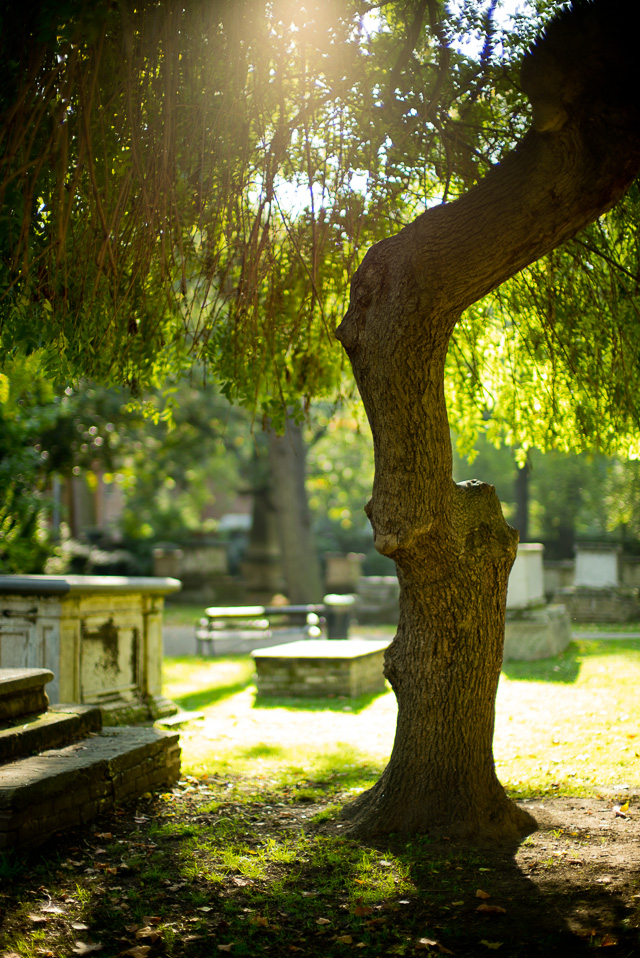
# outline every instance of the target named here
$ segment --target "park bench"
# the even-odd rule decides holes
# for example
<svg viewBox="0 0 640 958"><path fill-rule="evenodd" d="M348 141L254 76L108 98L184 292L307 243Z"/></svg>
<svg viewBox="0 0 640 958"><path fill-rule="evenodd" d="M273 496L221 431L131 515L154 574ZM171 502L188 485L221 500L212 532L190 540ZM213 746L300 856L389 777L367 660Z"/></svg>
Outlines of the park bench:
<svg viewBox="0 0 640 958"><path fill-rule="evenodd" d="M208 607L203 617L198 620L195 631L196 654L211 656L215 654L215 640L225 638L272 638L280 630L298 628L305 639L320 638L322 625L327 623L328 638L346 638L353 598L349 596L326 596L324 602L319 604L295 605Z"/></svg>

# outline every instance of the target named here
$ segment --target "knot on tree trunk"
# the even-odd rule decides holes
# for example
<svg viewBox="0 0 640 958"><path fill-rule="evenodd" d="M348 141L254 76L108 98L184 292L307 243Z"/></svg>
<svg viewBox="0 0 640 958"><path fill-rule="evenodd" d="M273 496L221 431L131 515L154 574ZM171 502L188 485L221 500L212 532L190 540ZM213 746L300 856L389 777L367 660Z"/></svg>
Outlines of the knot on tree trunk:
<svg viewBox="0 0 640 958"><path fill-rule="evenodd" d="M517 530L510 526L506 521L494 486L477 480L467 480L456 484L453 509L454 525L460 538L460 556L481 553L485 556L497 556L509 563L509 569L515 558L519 538Z"/></svg>

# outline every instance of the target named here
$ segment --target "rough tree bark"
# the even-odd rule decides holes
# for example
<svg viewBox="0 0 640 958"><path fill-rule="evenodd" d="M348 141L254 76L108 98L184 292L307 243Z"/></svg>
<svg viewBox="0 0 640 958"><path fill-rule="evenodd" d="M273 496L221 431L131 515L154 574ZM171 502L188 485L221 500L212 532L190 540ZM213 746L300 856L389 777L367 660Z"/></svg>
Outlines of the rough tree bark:
<svg viewBox="0 0 640 958"><path fill-rule="evenodd" d="M492 751L495 697L502 659L507 578L517 549L517 534L505 521L493 487L478 481L454 484L444 389L444 364L451 332L463 311L525 266L555 248L616 203L640 169L640 127L637 108L638 80L629 85L629 65L614 44L613 28L591 20L613 17L611 4L596 2L562 15L525 61L522 80L533 106L533 125L517 148L471 191L455 202L430 209L396 235L370 249L352 280L350 306L337 333L349 356L373 432L376 471L372 497L367 507L378 551L395 559L401 586L399 628L386 656L385 670L399 702L398 723L391 759L379 782L343 810L356 833L422 832L474 840L515 840L535 828L535 819L508 799L495 773Z"/></svg>

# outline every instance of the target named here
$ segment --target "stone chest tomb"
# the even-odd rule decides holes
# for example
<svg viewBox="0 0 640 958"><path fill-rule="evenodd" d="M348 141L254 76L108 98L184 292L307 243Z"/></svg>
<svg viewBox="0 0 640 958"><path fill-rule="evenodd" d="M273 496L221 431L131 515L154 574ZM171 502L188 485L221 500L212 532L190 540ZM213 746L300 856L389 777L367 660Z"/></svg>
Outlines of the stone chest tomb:
<svg viewBox="0 0 640 958"><path fill-rule="evenodd" d="M162 623L164 596L179 589L180 581L169 578L71 576L0 576L0 669L45 668L54 674L47 690L50 702L100 705L105 723L153 718L176 710L161 695Z"/></svg>

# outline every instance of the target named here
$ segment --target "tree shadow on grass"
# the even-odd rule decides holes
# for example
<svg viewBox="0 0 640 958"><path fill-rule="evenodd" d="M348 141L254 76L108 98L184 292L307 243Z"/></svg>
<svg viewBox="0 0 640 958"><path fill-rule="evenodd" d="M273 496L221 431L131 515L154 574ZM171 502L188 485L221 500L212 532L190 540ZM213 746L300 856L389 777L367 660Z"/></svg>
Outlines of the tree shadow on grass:
<svg viewBox="0 0 640 958"><path fill-rule="evenodd" d="M388 694L389 689L371 693L353 698L342 696L315 698L287 697L278 697L256 694L254 707L263 709L278 708L285 708L293 710L312 712L319 711L345 712L358 713L365 709L382 696Z"/></svg>
<svg viewBox="0 0 640 958"><path fill-rule="evenodd" d="M571 642L564 651L555 656L531 661L517 660L510 660L503 662L502 671L511 681L543 681L564 684L571 684L577 681L582 662L591 656L616 655L624 655L630 652L636 653L640 651L640 640L593 640L576 640Z"/></svg>
<svg viewBox="0 0 640 958"><path fill-rule="evenodd" d="M534 660L508 660L503 662L502 671L507 678L513 681L523 681L548 682L564 684L572 684L577 681L581 666L582 652L572 642L564 651L555 656L547 658Z"/></svg>
<svg viewBox="0 0 640 958"><path fill-rule="evenodd" d="M187 711L194 711L208 707L243 691L252 685L252 679L248 679L221 686L215 686L186 693L179 696L173 695L172 700L183 709Z"/></svg>
<svg viewBox="0 0 640 958"><path fill-rule="evenodd" d="M81 922L81 941L99 942L106 955L132 953L150 933L158 936L158 947L187 958L208 958L219 951L276 958L292 953L302 958L345 956L361 946L366 956L448 954L468 958L497 951L508 958L572 958L606 946L610 958L625 958L638 953L638 931L633 925L633 912L619 888L596 884L593 871L546 857L553 838L552 822L543 827L534 871L529 867L534 848L513 846L475 848L452 842L432 842L428 836L391 837L377 841L356 841L341 832L335 815L321 819L303 806L296 811L295 794L276 804L271 793L248 803L223 790L221 805L209 809L210 792L195 806L189 789L175 808L163 798L142 804L146 815L139 814L139 803L129 804L68 835L59 836L10 869L11 882L4 889L0 949L11 951L33 931L33 915L47 933L49 950L67 954L70 939L64 929L72 917ZM64 912L67 921L48 920L52 898L63 903L50 910ZM80 902L78 879L90 867L96 878L83 882ZM104 868L95 873L97 853ZM174 951L175 934L180 942L179 952Z"/></svg>
<svg viewBox="0 0 640 958"><path fill-rule="evenodd" d="M516 861L517 846L478 848L443 842L432 842L424 836L362 842L337 833L333 825L311 837L274 868L254 877L225 877L219 889L225 902L224 919L228 939L242 945L242 954L299 952L302 956L346 953L345 945L364 947L369 955L432 953L453 954L467 958L497 950L511 958L566 957L591 954L593 948L608 944L610 956L632 955L638 932L624 929L629 910L616 893L602 887L593 892L585 928L575 927L576 899L584 900L585 883L538 882ZM232 813L221 825L225 830L218 840L228 845L237 829L247 840L246 806L236 824ZM274 836L273 842L286 853L288 837ZM206 911L220 899L215 894L202 900ZM588 925L590 918L599 930L592 935ZM601 922L603 914L607 917L608 933ZM192 856L188 853L184 858L190 867ZM230 894L222 889L230 884Z"/></svg>

